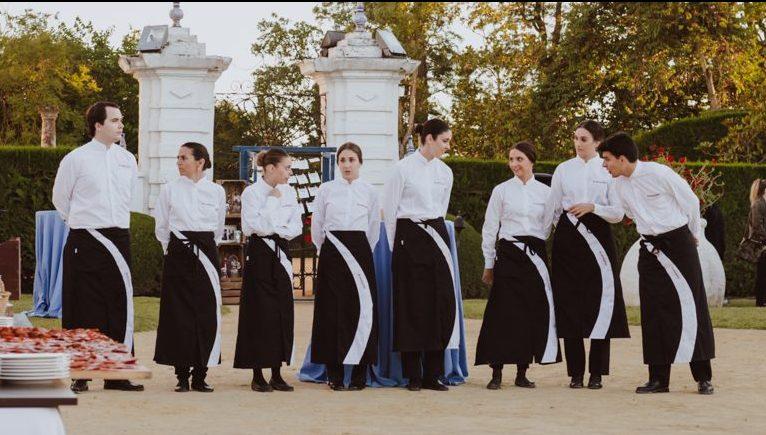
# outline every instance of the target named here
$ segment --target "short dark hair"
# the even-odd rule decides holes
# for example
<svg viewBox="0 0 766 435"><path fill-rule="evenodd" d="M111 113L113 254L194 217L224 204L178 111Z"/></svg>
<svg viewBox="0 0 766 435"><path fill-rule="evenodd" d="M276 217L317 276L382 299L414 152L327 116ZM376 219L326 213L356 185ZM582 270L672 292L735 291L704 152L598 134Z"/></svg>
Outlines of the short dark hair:
<svg viewBox="0 0 766 435"><path fill-rule="evenodd" d="M89 106L86 112L86 122L88 133L92 139L95 135L95 124L98 123L104 124L106 119L106 108L109 107L120 109L118 105L115 103L107 101L100 101Z"/></svg>
<svg viewBox="0 0 766 435"><path fill-rule="evenodd" d="M426 136L431 135L435 140L436 137L445 132L451 130L448 124L440 119L436 118L433 118L426 121L425 123L416 125L413 131L420 136L421 144L425 144Z"/></svg>
<svg viewBox="0 0 766 435"><path fill-rule="evenodd" d="M631 136L624 132L618 132L606 138L598 147L597 151L602 154L605 152L609 152L617 158L621 156L625 156L629 162L635 162L638 158L638 149Z"/></svg>
<svg viewBox="0 0 766 435"><path fill-rule="evenodd" d="M606 135L604 129L602 125L596 121L592 120L586 120L578 125L575 130L582 128L588 131L592 136L594 140L599 142L603 141Z"/></svg>
<svg viewBox="0 0 766 435"><path fill-rule="evenodd" d="M511 147L509 151L515 149L521 152L534 164L536 161L536 152L535 147L531 143L526 141L522 141L515 144Z"/></svg>
<svg viewBox="0 0 766 435"><path fill-rule="evenodd" d="M363 159L362 152L361 148L356 144L352 142L346 142L339 147L336 154L336 158L339 160L340 155L342 151L349 150L355 153L358 158L360 163L363 163Z"/></svg>
<svg viewBox="0 0 766 435"><path fill-rule="evenodd" d="M208 150L205 146L199 143L193 142L186 142L180 146L188 148L192 151L193 158L197 161L204 159L205 163L203 166L203 171L212 167Z"/></svg>
<svg viewBox="0 0 766 435"><path fill-rule="evenodd" d="M264 168L269 165L276 165L280 163L284 158L289 157L288 153L281 148L277 147L264 150L258 153L256 157L256 164L262 168Z"/></svg>

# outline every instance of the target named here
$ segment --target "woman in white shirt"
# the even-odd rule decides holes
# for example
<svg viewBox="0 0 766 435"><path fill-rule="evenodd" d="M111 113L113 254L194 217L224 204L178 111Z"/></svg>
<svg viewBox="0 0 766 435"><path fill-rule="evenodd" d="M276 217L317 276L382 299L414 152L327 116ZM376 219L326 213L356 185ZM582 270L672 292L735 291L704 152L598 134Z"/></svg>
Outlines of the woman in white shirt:
<svg viewBox="0 0 766 435"><path fill-rule="evenodd" d="M189 142L181 146L176 160L180 177L162 187L154 212L156 236L165 251L159 321L154 359L157 363L174 366L178 382L176 392L189 392L189 376L193 377L191 387L194 391L213 392L212 388L205 383L207 368L219 365L221 356L221 291L217 265L220 263L216 246L220 243L223 231L226 209L225 193L222 187L206 179L203 172L211 167L208 150L199 143Z"/></svg>
<svg viewBox="0 0 766 435"><path fill-rule="evenodd" d="M262 178L245 189L242 195L242 232L250 238L246 250L234 368L253 369L252 389L259 392L282 391L292 391L293 387L286 383L279 372L282 362L290 364L293 353L294 325L293 290L293 269L288 242L302 233L302 209L297 201L295 190L287 183L291 173L291 158L281 148L272 148L257 155L257 165L264 169ZM267 384L262 373L262 368L271 368L271 379Z"/></svg>
<svg viewBox="0 0 766 435"><path fill-rule="evenodd" d="M586 356L583 339L591 339L588 366L590 377L587 385L589 389L602 389L602 376L609 374L610 338L629 338L629 333L619 274L620 264L617 260L615 244L610 225L622 221L624 213L614 189L614 180L604 168L596 148L604 138L604 130L599 123L589 120L579 124L574 133L575 157L558 165L553 175L545 220L556 224L553 240L551 264L553 292L556 308L558 335L564 339L564 348L568 374L571 378L570 388L583 388Z"/></svg>
<svg viewBox="0 0 766 435"><path fill-rule="evenodd" d="M375 362L377 354L377 303L376 280L372 252L379 239L381 216L381 207L375 187L359 178L359 171L363 162L362 151L358 145L347 141L337 149L337 160L342 177L322 184L314 201L315 207L312 217L311 229L312 239L320 253L319 258L311 347L311 362L326 365L330 389L338 391L344 390L344 364L354 366L349 390L365 389L369 365Z"/></svg>
<svg viewBox="0 0 766 435"><path fill-rule="evenodd" d="M509 153L509 165L515 176L494 188L486 211L482 234L482 248L485 260L485 270L482 277L483 282L492 286L485 312L477 346L475 365L489 364L493 369L492 379L486 387L493 390L501 388L503 364L517 364L516 386L534 389L535 384L526 378L526 371L533 360L541 364L560 362L551 285L547 265L546 240L550 230L550 224L545 225L543 217L550 188L534 178L533 167L537 156L534 148L528 141L514 144Z"/></svg>
<svg viewBox="0 0 766 435"><path fill-rule="evenodd" d="M439 158L448 150L452 135L448 125L439 119L431 119L414 130L420 135L421 145L417 151L399 161L385 187L383 206L385 224L389 245L392 249L394 350L401 352L403 374L409 381L408 389L416 391L422 388L443 391L449 389L437 380L443 373L444 349L456 349L459 345L459 322L454 282L454 267L449 249L450 243L444 220L449 202L453 178L451 169ZM425 354L421 370L421 353Z"/></svg>

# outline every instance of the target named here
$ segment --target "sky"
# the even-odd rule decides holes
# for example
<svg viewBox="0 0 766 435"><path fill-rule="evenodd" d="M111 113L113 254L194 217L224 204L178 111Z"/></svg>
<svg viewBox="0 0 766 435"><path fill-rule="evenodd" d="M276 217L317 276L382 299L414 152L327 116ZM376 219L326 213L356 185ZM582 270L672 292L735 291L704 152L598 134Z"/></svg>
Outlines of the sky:
<svg viewBox="0 0 766 435"><path fill-rule="evenodd" d="M191 33L197 36L198 42L205 43L207 54L231 57L233 61L216 83L216 92L222 93L235 91L239 84L249 82L250 72L260 63L250 52L250 47L258 35L256 24L262 19L268 18L273 13L295 20L301 20L316 23L311 10L316 3L302 2L278 3L274 2L258 3L207 3L181 2L181 8L184 13L181 25L190 29ZM86 3L76 2L0 2L0 10L15 14L31 9L40 12L59 13L59 17L65 22L71 24L76 17L92 22L97 29L114 28L112 45L119 45L121 38L133 28L139 30L148 25L173 24L168 15L172 7L172 2L137 2L133 3L111 2Z"/></svg>
<svg viewBox="0 0 766 435"><path fill-rule="evenodd" d="M196 35L199 42L206 44L207 54L231 57L232 61L229 67L216 82L216 93L237 92L242 84L250 83L250 73L261 61L251 54L250 47L258 35L256 22L270 17L272 13L289 18L293 21L302 20L316 24L312 11L315 2L214 3L202 2L180 2L184 15L181 25L190 29L192 35ZM169 15L173 2L137 2L133 3L111 2L86 3L78 2L0 2L0 11L17 14L29 9L41 12L57 13L64 22L71 24L76 17L92 22L97 29L114 28L112 44L116 46L131 28L140 29L148 25L172 24ZM477 35L466 29L455 29L464 39L463 44L476 42Z"/></svg>

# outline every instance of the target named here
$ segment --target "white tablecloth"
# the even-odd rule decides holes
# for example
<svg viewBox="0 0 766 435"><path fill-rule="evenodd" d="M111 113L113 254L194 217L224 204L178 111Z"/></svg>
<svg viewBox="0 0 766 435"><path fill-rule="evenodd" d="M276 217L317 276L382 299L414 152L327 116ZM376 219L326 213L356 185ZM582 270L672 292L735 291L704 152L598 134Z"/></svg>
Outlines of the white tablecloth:
<svg viewBox="0 0 766 435"><path fill-rule="evenodd" d="M0 407L0 433L11 435L64 435L66 432L58 408L14 408Z"/></svg>

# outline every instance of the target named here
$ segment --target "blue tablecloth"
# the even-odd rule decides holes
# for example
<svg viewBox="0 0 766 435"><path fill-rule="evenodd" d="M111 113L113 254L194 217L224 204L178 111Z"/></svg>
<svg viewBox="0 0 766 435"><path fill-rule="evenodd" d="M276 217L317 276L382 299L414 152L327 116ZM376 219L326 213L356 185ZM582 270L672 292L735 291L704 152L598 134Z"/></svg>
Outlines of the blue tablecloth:
<svg viewBox="0 0 766 435"><path fill-rule="evenodd" d="M28 315L38 317L61 317L63 273L63 250L68 234L68 228L56 211L37 211L36 216L35 249L36 265L33 296L34 308Z"/></svg>
<svg viewBox="0 0 766 435"><path fill-rule="evenodd" d="M368 375L368 385L375 387L389 387L406 385L407 381L402 374L400 354L393 351L392 293L391 252L388 246L385 228L382 223L380 239L373 254L377 280L379 325L378 350L378 363L372 367L372 373ZM447 220L446 224L451 243L451 252L456 274L456 291L460 319L460 340L459 349L445 351L444 362L445 375L441 380L447 384L454 385L463 383L468 376L464 323L459 271L453 222ZM325 365L312 363L310 358L311 354L311 345L309 344L302 366L298 374L298 379L302 381L323 383L327 381ZM350 382L351 366L345 366L345 381Z"/></svg>

